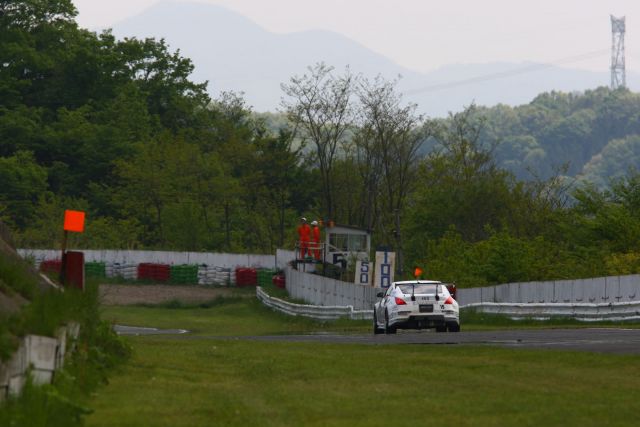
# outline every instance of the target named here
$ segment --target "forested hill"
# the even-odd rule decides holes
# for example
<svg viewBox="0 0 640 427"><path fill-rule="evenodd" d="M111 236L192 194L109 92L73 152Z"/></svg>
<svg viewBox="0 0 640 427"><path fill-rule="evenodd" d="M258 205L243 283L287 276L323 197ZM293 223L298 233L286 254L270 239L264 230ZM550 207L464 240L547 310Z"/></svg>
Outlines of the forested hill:
<svg viewBox="0 0 640 427"><path fill-rule="evenodd" d="M293 247L296 226L301 216L373 229L373 245L393 246L400 266L423 265L430 276L467 286L498 282L583 277L640 272L640 174L627 169L638 165L640 96L625 90L613 91L603 88L581 94L548 93L521 107L468 108L445 119L424 119L417 108L402 101L396 81L367 78L320 63L311 65L303 76L294 74L282 88L286 120L272 133L264 116L256 116L238 95L228 94L210 100L206 82L192 81L193 62L157 39L117 39L109 32L97 34L78 27L71 0L27 0L0 4L0 219L14 230L18 246L51 248L59 244L64 208L87 211L86 232L72 237L71 247L150 249L272 253L276 247ZM563 180L555 178L554 167L569 162L568 173L606 184L608 177L626 174L606 191L585 187L568 192ZM423 140L439 149L418 153ZM535 180L525 171L532 168Z"/></svg>
<svg viewBox="0 0 640 427"><path fill-rule="evenodd" d="M583 93L564 93L554 92L541 94L528 104L515 107L500 105L490 108L478 108L478 115L485 117L486 125L481 138L486 145L495 144L494 153L499 164L523 180L534 179L532 172L539 177L550 177L561 165L568 165L567 175L579 177L582 182L590 182L601 188L606 187L611 178L619 178L626 175L631 167L640 170L640 95L624 89L615 91L603 87Z"/></svg>

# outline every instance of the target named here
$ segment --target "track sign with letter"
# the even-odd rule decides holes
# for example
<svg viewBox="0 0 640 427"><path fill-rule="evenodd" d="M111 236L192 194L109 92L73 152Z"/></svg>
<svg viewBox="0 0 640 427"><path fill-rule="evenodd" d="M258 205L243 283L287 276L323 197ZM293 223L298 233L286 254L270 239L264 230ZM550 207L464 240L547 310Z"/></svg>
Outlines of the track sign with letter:
<svg viewBox="0 0 640 427"><path fill-rule="evenodd" d="M370 262L358 260L356 263L355 276L355 281L354 279L355 284L366 286L371 286L373 274L372 264Z"/></svg>
<svg viewBox="0 0 640 427"><path fill-rule="evenodd" d="M395 252L382 251L380 252L376 252L375 277L375 282L374 287L388 288L394 279L395 261Z"/></svg>

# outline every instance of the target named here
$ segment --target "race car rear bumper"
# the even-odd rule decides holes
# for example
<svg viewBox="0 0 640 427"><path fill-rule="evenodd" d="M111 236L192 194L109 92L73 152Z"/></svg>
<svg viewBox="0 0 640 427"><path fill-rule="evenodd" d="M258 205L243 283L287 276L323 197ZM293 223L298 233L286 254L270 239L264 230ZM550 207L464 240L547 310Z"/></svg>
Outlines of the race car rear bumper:
<svg viewBox="0 0 640 427"><path fill-rule="evenodd" d="M414 311L406 313L398 313L399 315L397 319L394 323L396 327L410 329L422 329L431 328L444 325L448 323L459 323L459 317L454 313L418 313Z"/></svg>

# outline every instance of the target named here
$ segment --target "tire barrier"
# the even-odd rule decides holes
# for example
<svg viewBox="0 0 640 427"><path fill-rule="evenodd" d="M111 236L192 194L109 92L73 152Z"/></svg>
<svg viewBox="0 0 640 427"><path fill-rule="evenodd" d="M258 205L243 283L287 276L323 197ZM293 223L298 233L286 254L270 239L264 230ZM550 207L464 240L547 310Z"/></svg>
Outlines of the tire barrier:
<svg viewBox="0 0 640 427"><path fill-rule="evenodd" d="M86 277L105 278L106 276L106 264L103 262L85 262L84 268Z"/></svg>
<svg viewBox="0 0 640 427"><path fill-rule="evenodd" d="M342 318L348 318L356 320L371 320L373 317L373 310L354 310L353 306L323 306L300 304L291 303L268 295L259 285L256 289L256 296L264 305L276 311L289 315L306 317L321 321L334 320Z"/></svg>
<svg viewBox="0 0 640 427"><path fill-rule="evenodd" d="M35 265L36 269L39 269L43 273L56 274L60 274L62 264L60 259L55 259L53 260L44 260L40 262Z"/></svg>
<svg viewBox="0 0 640 427"><path fill-rule="evenodd" d="M280 274L278 275L274 275L272 279L272 284L277 287L281 289L285 289L286 287L286 280L284 275Z"/></svg>
<svg viewBox="0 0 640 427"><path fill-rule="evenodd" d="M258 282L258 277L257 270L253 268L243 268L239 267L235 269L236 279L236 285L239 287L253 286L257 286Z"/></svg>
<svg viewBox="0 0 640 427"><path fill-rule="evenodd" d="M170 282L173 284L183 285L184 284L194 284L198 282L198 265L171 265L170 268Z"/></svg>
<svg viewBox="0 0 640 427"><path fill-rule="evenodd" d="M116 278L128 281L149 281L181 285L224 286L249 286L266 285L272 283L277 286L284 287L285 280L283 276L276 276L277 271L273 269L251 268L240 266L233 268L217 266L209 266L205 264L195 265L184 264L174 265L155 263L125 264L89 261L85 263L85 277L111 279ZM59 274L61 263L59 259L48 260L36 259L33 264L42 272L52 274Z"/></svg>
<svg viewBox="0 0 640 427"><path fill-rule="evenodd" d="M276 274L276 270L268 269L261 269L257 271L257 285L263 287L273 283L273 278Z"/></svg>
<svg viewBox="0 0 640 427"><path fill-rule="evenodd" d="M235 283L236 283L235 270L230 268L213 266L208 266L203 264L198 267L198 284L210 286L230 286Z"/></svg>
<svg viewBox="0 0 640 427"><path fill-rule="evenodd" d="M142 263L138 264L137 271L137 280L147 280L157 282L168 282L170 278L171 266L166 264Z"/></svg>

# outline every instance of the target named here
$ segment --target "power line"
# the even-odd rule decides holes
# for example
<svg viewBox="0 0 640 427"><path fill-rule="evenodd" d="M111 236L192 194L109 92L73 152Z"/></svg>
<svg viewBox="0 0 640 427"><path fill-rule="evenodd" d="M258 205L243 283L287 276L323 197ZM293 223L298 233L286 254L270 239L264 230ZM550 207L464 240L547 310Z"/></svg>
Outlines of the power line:
<svg viewBox="0 0 640 427"><path fill-rule="evenodd" d="M427 86L420 88L404 91L404 94L408 96L426 92L432 92L491 80L495 80L542 70L564 64L577 62L601 56L610 52L609 48L595 51L583 54L564 58L552 62L535 64L508 71L493 73L455 81Z"/></svg>

